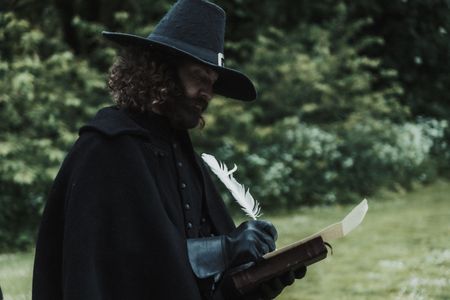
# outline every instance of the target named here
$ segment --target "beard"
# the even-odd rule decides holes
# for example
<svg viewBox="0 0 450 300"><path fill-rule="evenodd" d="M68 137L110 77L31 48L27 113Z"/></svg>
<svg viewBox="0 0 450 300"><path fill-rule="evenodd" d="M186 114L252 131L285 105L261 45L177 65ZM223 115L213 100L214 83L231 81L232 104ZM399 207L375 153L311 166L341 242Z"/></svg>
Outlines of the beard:
<svg viewBox="0 0 450 300"><path fill-rule="evenodd" d="M204 125L204 120L202 115L208 106L208 101L200 97L187 97L184 93L170 97L164 102L158 105L157 109L160 113L168 118L172 126L177 129L186 130L194 128L200 125L202 128Z"/></svg>

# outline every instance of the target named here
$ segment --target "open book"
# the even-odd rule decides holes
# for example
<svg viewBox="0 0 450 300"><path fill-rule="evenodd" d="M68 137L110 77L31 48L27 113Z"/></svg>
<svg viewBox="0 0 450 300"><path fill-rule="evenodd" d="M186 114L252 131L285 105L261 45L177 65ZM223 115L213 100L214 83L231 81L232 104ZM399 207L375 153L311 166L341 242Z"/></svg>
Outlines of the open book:
<svg viewBox="0 0 450 300"><path fill-rule="evenodd" d="M342 237L346 235L358 226L363 220L368 209L367 199L365 199L350 211L343 220L327 227L310 236L265 255L262 260L247 269L232 274L232 279L237 290L244 294L252 290L264 282L280 275L286 272L297 268L302 265L307 266L326 258L328 252L325 243Z"/></svg>

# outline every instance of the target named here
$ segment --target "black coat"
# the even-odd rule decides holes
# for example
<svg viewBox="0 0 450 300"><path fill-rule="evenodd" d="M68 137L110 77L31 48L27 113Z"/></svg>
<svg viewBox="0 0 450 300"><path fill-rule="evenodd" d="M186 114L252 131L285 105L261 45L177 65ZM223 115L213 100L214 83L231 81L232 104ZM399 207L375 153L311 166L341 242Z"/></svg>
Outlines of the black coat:
<svg viewBox="0 0 450 300"><path fill-rule="evenodd" d="M189 236L184 219L185 215L180 204L180 189L176 178L168 170L176 163L172 158L162 155L168 150L161 124L150 124L146 129L129 117L124 111L112 108L107 108L100 111L94 119L80 130L80 136L66 158L55 180L43 215L36 248L33 282L33 300L74 299L80 300L121 299L201 299L195 276L188 261L186 240ZM196 157L203 184L204 209L211 222L215 234L224 234L234 229L234 225L200 158Z"/></svg>

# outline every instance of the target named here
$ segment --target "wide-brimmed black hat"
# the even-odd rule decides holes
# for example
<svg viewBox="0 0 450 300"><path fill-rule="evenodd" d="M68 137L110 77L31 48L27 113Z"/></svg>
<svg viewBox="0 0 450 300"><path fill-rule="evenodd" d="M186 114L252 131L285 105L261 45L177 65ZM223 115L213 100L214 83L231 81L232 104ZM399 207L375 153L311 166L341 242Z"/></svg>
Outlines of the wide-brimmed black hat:
<svg viewBox="0 0 450 300"><path fill-rule="evenodd" d="M250 79L244 74L236 70L224 67L224 43L225 23L226 15L222 8L210 2L202 0L178 0L157 25L153 32L145 38L140 36L124 33L103 31L102 34L107 38L123 46L129 46L136 45L154 47L162 47L162 49L172 51L177 54L185 55L206 64L218 73L219 77L213 87L215 93L223 96L245 101L250 101L256 99L256 90Z"/></svg>

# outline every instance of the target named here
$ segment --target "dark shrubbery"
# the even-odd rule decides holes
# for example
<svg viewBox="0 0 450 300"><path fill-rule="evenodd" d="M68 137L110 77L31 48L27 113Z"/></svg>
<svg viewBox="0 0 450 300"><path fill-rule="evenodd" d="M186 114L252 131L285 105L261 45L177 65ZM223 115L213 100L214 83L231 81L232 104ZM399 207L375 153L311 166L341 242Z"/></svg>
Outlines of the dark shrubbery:
<svg viewBox="0 0 450 300"><path fill-rule="evenodd" d="M72 52L68 51L57 37L48 37L42 31L25 20L19 19L12 13L0 13L0 47L1 51L0 72L1 76L0 87L0 244L0 250L10 248L22 248L30 244L33 240L43 204L51 183L69 147L77 137L77 128L95 112L101 101L109 103L104 85L104 75L91 68L86 61L76 58Z"/></svg>

